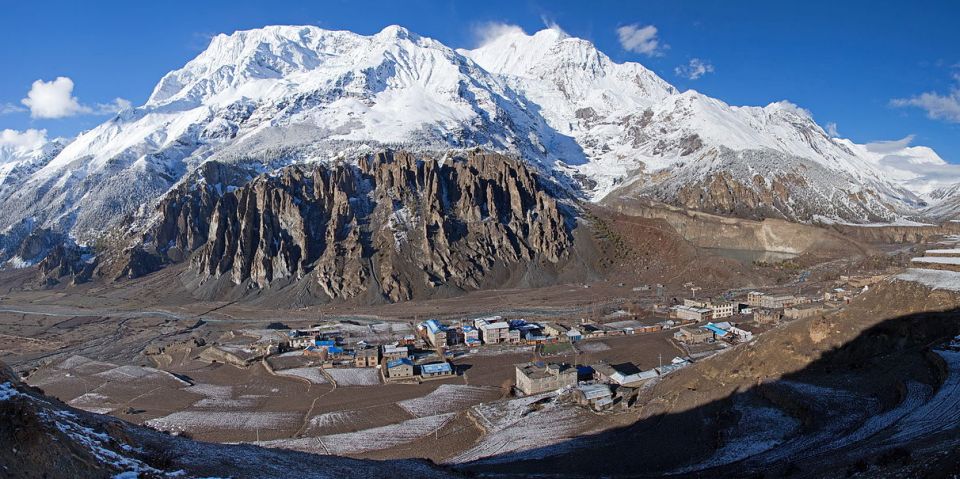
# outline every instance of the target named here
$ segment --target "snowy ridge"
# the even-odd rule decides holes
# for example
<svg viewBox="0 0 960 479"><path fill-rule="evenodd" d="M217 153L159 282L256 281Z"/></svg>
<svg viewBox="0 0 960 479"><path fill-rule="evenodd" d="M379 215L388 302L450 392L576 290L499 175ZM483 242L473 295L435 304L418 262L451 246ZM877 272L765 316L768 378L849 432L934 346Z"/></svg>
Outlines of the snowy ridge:
<svg viewBox="0 0 960 479"><path fill-rule="evenodd" d="M832 177L828 184L806 181L816 192L797 186L794 206L776 209L785 217L806 222L815 217L855 223L889 221L919 213L925 202L946 201L950 186L930 183L920 174L891 166L890 155L933 166L945 164L932 150L923 147L875 148L829 137L802 108L785 101L761 107L735 107L693 91L681 92L638 63L615 63L588 41L571 37L556 28L529 35L514 27L474 50L456 50L395 25L369 36L308 26L271 26L216 36L205 51L159 81L145 105L123 111L64 146L47 146L32 151L0 149L0 232L20 224L16 240L36 228L48 228L88 244L130 214L147 215L152 204L205 161L231 162L264 172L294 163L340 159L386 145L425 152L478 147L518 155L567 183L578 183L582 197L598 201L609 195L664 195L670 183L705 177L720 156L741 170L762 170L786 157L816 165L820 175ZM960 209L946 206L945 217Z"/></svg>

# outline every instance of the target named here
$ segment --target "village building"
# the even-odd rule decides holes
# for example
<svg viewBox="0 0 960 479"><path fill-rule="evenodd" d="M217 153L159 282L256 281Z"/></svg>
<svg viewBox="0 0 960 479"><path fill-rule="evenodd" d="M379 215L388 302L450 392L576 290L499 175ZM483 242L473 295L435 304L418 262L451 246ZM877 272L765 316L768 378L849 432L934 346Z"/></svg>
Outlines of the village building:
<svg viewBox="0 0 960 479"><path fill-rule="evenodd" d="M414 364L410 359L405 358L389 361L386 363L386 376L390 378L397 378L410 377L414 376Z"/></svg>
<svg viewBox="0 0 960 479"><path fill-rule="evenodd" d="M526 395L532 395L577 385L577 369L571 366L552 363L548 364L540 363L524 363L515 365L516 383L517 389Z"/></svg>
<svg viewBox="0 0 960 479"><path fill-rule="evenodd" d="M713 338L713 333L702 328L683 326L685 327L680 327L678 331L674 333L674 339L678 341L690 344L694 344L703 343Z"/></svg>
<svg viewBox="0 0 960 479"><path fill-rule="evenodd" d="M582 340L583 336L581 332L577 329L570 329L566 334L567 340L571 342L576 342Z"/></svg>
<svg viewBox="0 0 960 479"><path fill-rule="evenodd" d="M777 296L765 296L761 299L760 306L764 308L773 309L781 309L792 306L798 303L798 301L796 297L792 295L781 295Z"/></svg>
<svg viewBox="0 0 960 479"><path fill-rule="evenodd" d="M782 312L778 310L760 308L753 311L753 320L758 324L775 324L779 322L782 316Z"/></svg>
<svg viewBox="0 0 960 479"><path fill-rule="evenodd" d="M446 329L440 322L435 319L430 319L421 324L426 332L427 338L431 345L435 347L445 346L447 343L447 336Z"/></svg>
<svg viewBox="0 0 960 479"><path fill-rule="evenodd" d="M709 307L712 309L712 319L717 320L732 317L735 312L735 306L733 302L727 301L712 302Z"/></svg>
<svg viewBox="0 0 960 479"><path fill-rule="evenodd" d="M762 301L765 295L764 293L755 291L747 293L747 304L753 308L757 308L762 306Z"/></svg>
<svg viewBox="0 0 960 479"><path fill-rule="evenodd" d="M542 323L543 329L544 334L548 336L553 337L561 338L565 339L566 332L570 330L570 328L564 324L551 322Z"/></svg>
<svg viewBox="0 0 960 479"><path fill-rule="evenodd" d="M468 346L476 346L481 344L479 331L476 327L469 325L463 325L460 329L463 338L463 342Z"/></svg>
<svg viewBox="0 0 960 479"><path fill-rule="evenodd" d="M480 337L484 344L495 344L508 342L510 339L510 333L509 324L504 321L484 321L477 326L480 332Z"/></svg>
<svg viewBox="0 0 960 479"><path fill-rule="evenodd" d="M798 305L784 309L783 316L788 319L794 320L795 319L803 319L818 316L823 312L824 308L822 304L810 303L812 304L806 304Z"/></svg>
<svg viewBox="0 0 960 479"><path fill-rule="evenodd" d="M316 339L314 334L298 330L293 330L288 333L288 339L287 341L291 349L303 349L314 344L315 339Z"/></svg>
<svg viewBox="0 0 960 479"><path fill-rule="evenodd" d="M747 342L753 339L753 332L749 330L734 326L731 326L728 330L734 337L737 341L742 342Z"/></svg>
<svg viewBox="0 0 960 479"><path fill-rule="evenodd" d="M378 352L377 348L368 347L354 350L354 363L355 367L375 367L378 363Z"/></svg>
<svg viewBox="0 0 960 479"><path fill-rule="evenodd" d="M608 384L590 384L579 386L576 390L576 399L578 404L591 407L596 410L602 410L613 404L613 392Z"/></svg>
<svg viewBox="0 0 960 479"><path fill-rule="evenodd" d="M709 318L712 312L710 309L705 308L681 305L678 305L671 308L671 316L684 321L699 322Z"/></svg>
<svg viewBox="0 0 960 479"><path fill-rule="evenodd" d="M447 361L442 363L425 364L420 366L420 375L424 378L429 378L447 376L453 375L453 370L451 365Z"/></svg>
<svg viewBox="0 0 960 479"><path fill-rule="evenodd" d="M598 363L591 366L593 370L593 378L595 381L615 384L623 386L637 386L644 382L657 377L656 371L652 370L646 371L642 371L634 365L629 363L619 364L614 366L606 363Z"/></svg>
<svg viewBox="0 0 960 479"><path fill-rule="evenodd" d="M710 308L710 304L709 301L704 300L690 299L688 298L683 300L683 305L687 307L694 308Z"/></svg>
<svg viewBox="0 0 960 479"><path fill-rule="evenodd" d="M382 350L383 360L388 361L406 358L409 356L409 349L407 346L391 345L385 345Z"/></svg>

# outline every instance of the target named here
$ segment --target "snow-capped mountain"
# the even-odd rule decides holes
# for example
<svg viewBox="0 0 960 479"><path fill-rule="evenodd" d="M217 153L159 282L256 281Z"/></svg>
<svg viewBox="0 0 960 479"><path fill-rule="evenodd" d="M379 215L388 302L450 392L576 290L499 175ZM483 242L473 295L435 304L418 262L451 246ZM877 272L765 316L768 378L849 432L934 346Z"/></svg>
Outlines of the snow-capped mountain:
<svg viewBox="0 0 960 479"><path fill-rule="evenodd" d="M514 28L474 50L456 50L393 25L371 36L307 26L272 26L215 37L208 48L184 66L163 76L144 105L124 111L61 148L43 150L51 155L6 154L0 165L30 163L0 189L0 232L43 227L90 242L131 214L141 213L206 160L239 163L258 171L270 171L293 163L331 160L385 145L428 152L477 147L519 155L569 185L579 184L579 195L598 202L608 195L649 195L668 202L686 203L673 185L700 185L708 195L718 172L737 170L733 181L762 199L779 177L793 177L784 205L768 213L798 220L881 221L916 212L923 203L917 193L932 193L915 174L897 173L883 162L886 155L826 134L804 110L784 101L763 107L735 107L692 91L681 92L638 63L616 63L589 43L552 28L530 35ZM806 171L816 174L804 181Z"/></svg>

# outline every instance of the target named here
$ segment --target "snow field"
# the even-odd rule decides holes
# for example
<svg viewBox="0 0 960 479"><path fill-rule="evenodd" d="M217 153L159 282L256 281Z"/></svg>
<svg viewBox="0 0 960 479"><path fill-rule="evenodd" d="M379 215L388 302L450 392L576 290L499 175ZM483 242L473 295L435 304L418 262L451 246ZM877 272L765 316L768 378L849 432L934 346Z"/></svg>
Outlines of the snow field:
<svg viewBox="0 0 960 479"><path fill-rule="evenodd" d="M400 401L399 406L415 417L423 417L439 413L454 412L462 410L474 404L481 402L490 393L490 388L479 387L475 386L442 384L435 390L423 397Z"/></svg>
<svg viewBox="0 0 960 479"><path fill-rule="evenodd" d="M308 452L340 455L355 454L386 449L406 444L436 432L456 416L452 413L444 414L413 419L390 425L366 429L360 431L304 438L275 440L259 443L267 447L280 447ZM329 420L337 420L333 416L329 416Z"/></svg>
<svg viewBox="0 0 960 479"><path fill-rule="evenodd" d="M229 412L207 411L180 411L159 418L148 420L146 424L155 428L168 431L228 430L275 429L295 425L301 416L297 413L275 412L255 412L237 411Z"/></svg>
<svg viewBox="0 0 960 479"><path fill-rule="evenodd" d="M903 443L913 439L930 435L960 426L960 352L954 351L936 351L944 360L949 368L949 375L931 399L918 407L898 421L896 433L885 442L892 444Z"/></svg>
<svg viewBox="0 0 960 479"><path fill-rule="evenodd" d="M319 367L302 367L276 371L277 375L304 379L314 384L324 384L329 383Z"/></svg>
<svg viewBox="0 0 960 479"><path fill-rule="evenodd" d="M333 368L325 370L335 382L338 387L349 386L372 386L380 384L379 371L375 368Z"/></svg>

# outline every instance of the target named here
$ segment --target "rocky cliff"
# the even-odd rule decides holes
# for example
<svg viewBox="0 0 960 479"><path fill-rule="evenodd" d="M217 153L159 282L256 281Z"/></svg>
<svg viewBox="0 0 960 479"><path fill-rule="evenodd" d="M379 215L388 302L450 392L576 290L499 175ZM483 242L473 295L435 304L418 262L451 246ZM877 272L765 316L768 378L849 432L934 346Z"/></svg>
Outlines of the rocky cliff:
<svg viewBox="0 0 960 479"><path fill-rule="evenodd" d="M574 217L554 197L551 186L521 161L500 155L475 152L436 160L403 152L386 151L351 162L292 166L245 181L249 172L210 162L195 178L174 189L159 203L152 223L124 256L119 275L133 278L170 263L189 261L187 280L205 292L240 286L255 290L298 283L308 285L319 295L336 300L370 293L393 301L409 300L420 293L438 289L467 290L479 288L505 276L523 275L527 270L555 265L566 257L573 240Z"/></svg>

